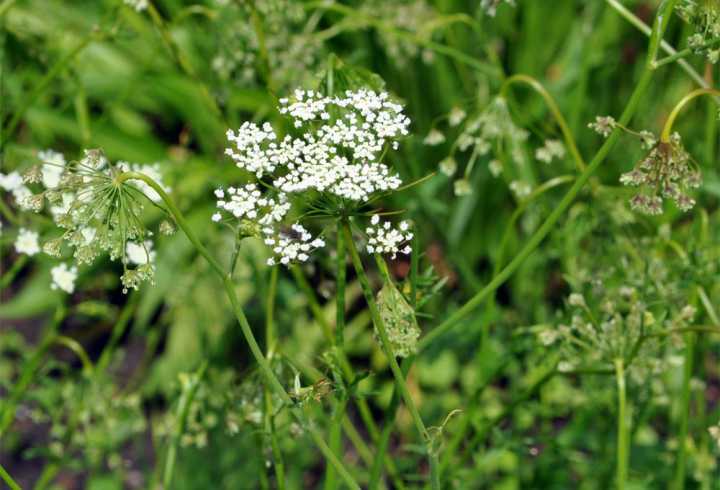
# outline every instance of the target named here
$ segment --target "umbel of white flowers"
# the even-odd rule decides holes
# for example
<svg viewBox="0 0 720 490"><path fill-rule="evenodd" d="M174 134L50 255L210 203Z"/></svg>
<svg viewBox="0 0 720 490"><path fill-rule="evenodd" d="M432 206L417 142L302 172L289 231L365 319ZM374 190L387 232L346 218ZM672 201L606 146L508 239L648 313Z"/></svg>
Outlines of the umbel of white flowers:
<svg viewBox="0 0 720 490"><path fill-rule="evenodd" d="M337 96L327 96L312 90L296 90L291 98L280 98L279 112L289 117L295 133L280 137L269 123L257 124L245 121L237 131L228 130L227 136L232 145L226 151L238 167L269 183L270 189L264 192L255 184L215 190L219 211L213 215L213 221L220 222L224 212L239 220L244 235L260 235L274 255L267 261L269 265L307 261L312 250L325 246L323 239L314 236L299 222L283 225L284 220L292 213L291 199L294 195L306 197L297 201L308 202L320 199L350 211L359 209L378 194L398 189L403 182L381 159L388 149L398 149L398 138L408 134L409 118L403 114L401 105L392 101L388 94L367 90L347 91ZM367 250L394 255L399 252L410 253L409 246L403 246L411 237L407 223L402 223L400 231L393 232L388 222L370 239L375 244Z"/></svg>
<svg viewBox="0 0 720 490"><path fill-rule="evenodd" d="M124 172L133 171L141 172L151 177L163 187L157 166L133 164L125 162L110 163L100 150L86 150L81 160L67 163L62 155L52 152L44 152L39 155L44 164L34 166L23 175L23 182L28 185L42 185L43 189L34 195L28 188L18 204L23 208L40 212L47 202L50 213L56 223L64 231L60 236L45 241L42 248L45 253L60 258L66 245L73 249L73 257L78 265L91 263L102 254L108 254L112 260L120 260L124 266L121 280L124 292L132 288L137 289L142 282L153 280L154 272L151 232L146 229L140 216L144 206L149 201L160 202L159 194L142 181L119 181L116 177ZM56 287L70 293L77 273L76 266L63 265L54 269L53 280ZM31 254L37 252L36 247L31 246L30 237L37 241L37 232L31 237L26 230L19 235L16 248L24 253Z"/></svg>

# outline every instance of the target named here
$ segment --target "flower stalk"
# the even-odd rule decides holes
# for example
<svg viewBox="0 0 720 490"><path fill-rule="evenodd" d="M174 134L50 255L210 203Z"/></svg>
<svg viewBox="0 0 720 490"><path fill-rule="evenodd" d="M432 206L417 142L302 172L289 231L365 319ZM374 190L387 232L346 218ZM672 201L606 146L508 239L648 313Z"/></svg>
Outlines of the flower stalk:
<svg viewBox="0 0 720 490"><path fill-rule="evenodd" d="M376 303L370 283L358 252L353 241L349 222L346 219L343 223L343 230L352 261L365 296L372 318L380 339L382 348L387 358L395 380L395 385L404 400L409 412L418 431L426 445L430 464L432 489L439 489L438 458L436 450L433 446L433 439L428 432L407 386L403 372L398 364L390 342L386 328ZM388 275L387 270L383 270L384 275Z"/></svg>
<svg viewBox="0 0 720 490"><path fill-rule="evenodd" d="M235 315L247 343L269 386L290 409L294 417L310 434L315 443L329 463L333 465L349 487L355 489L360 488L356 481L323 440L318 431L308 422L300 409L295 404L272 371L256 340L242 307L238 302L235 287L230 276L204 246L190 226L186 219L174 202L161 186L151 178L139 172L125 172L117 177L119 183L129 180L140 180L156 191L179 227L185 234L196 249L206 260L222 281L227 296L231 303Z"/></svg>

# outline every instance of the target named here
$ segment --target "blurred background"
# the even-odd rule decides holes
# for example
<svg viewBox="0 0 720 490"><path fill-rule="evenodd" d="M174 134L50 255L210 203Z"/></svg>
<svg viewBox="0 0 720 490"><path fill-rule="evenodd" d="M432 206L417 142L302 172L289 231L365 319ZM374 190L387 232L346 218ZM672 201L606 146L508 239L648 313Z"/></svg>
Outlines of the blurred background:
<svg viewBox="0 0 720 490"><path fill-rule="evenodd" d="M567 179L528 201L528 192L559 176L576 175L570 155L547 164L533 159L536 149L562 136L544 100L524 85L511 86L506 99L513 123L528 132L517 148L500 146L483 155L457 148L470 120L491 105L505 78L518 72L538 79L556 101L587 162L604 141L586 126L598 116L620 115L644 65L648 37L605 1L570 0L501 2L446 0L335 2L265 1L114 1L6 0L0 2L2 173L35 165L40 150L53 149L74 161L88 148L101 148L111 161L155 163L198 236L223 263L229 263L233 236L209 219L215 208L213 189L250 180L224 154L226 130L251 120L283 125L275 103L296 88L318 87L330 62L376 73L412 120L411 133L387 159L407 183L437 172L431 179L382 203L414 220L423 281L420 324L426 332L471 297L514 255L564 195ZM156 237L156 283L123 295L118 264L104 259L82 269L73 295L49 289L52 258L42 254L25 259L12 248L18 226L48 231L48 223L16 209L9 193L2 193L7 213L2 216L2 285L0 312L0 407L16 407L15 415L1 426L0 462L23 488L145 488L155 483L183 388L181 374L195 371L202 360L209 361L178 455L173 488L274 488L258 373L215 276L182 234ZM453 488L611 488L614 469L614 388L612 376L556 376L538 383L551 351L536 340L534 326L561 322L566 298L575 289L573 279L618 266L622 241L635 241L650 254L640 237L657 237L661 228L685 245L702 213L712 238L717 238L717 108L709 98L689 105L675 127L703 171L705 182L696 197L704 210L649 219L628 217L626 194L617 181L645 152L637 142L623 136L579 199L542 245L497 293L419 357L409 381L424 418L437 427L457 408L464 414L447 420L445 440L460 447L446 463L444 477ZM280 358L275 367L289 388L298 372L305 386L332 376L333 366L322 359L327 347L321 323L334 320L334 264L329 253L316 255L299 276L284 267L279 270L275 311ZM671 367L658 376L638 380L630 389L636 407L632 461L635 488L657 488L672 480L682 365L670 363L678 350L661 351ZM693 488L718 488L717 451L706 428L718 421L717 339L703 338L696 350L687 484ZM348 267L347 353L357 373L365 373L354 395L367 401L373 418L381 425L393 385L386 361L373 337L370 317L353 271ZM242 247L236 275L237 291L261 342L271 275L261 241L249 240ZM657 70L631 127L659 133L668 111L698 84L674 63ZM325 467L308 439L287 417L278 417L289 488L321 488ZM418 488L427 473L410 417L400 410L389 451L402 478L387 487ZM692 281L709 281L710 302L717 302L712 254L676 266L663 251L657 255L669 272L656 280L674 289L673 302ZM369 456L345 435L345 462L362 475ZM305 408L321 428L332 416L331 394ZM658 2L621 2L638 21L650 24ZM665 40L682 49L693 28L675 17ZM494 172L490 163L511 151L525 152L529 163ZM688 59L697 74L713 84L718 69L699 55ZM402 285L409 272L408 258L402 255L389 263L393 276ZM353 406L347 412L360 440L370 440ZM148 207L145 220L156 225L161 213ZM47 341L52 329L71 342ZM9 396L24 383L23 395Z"/></svg>

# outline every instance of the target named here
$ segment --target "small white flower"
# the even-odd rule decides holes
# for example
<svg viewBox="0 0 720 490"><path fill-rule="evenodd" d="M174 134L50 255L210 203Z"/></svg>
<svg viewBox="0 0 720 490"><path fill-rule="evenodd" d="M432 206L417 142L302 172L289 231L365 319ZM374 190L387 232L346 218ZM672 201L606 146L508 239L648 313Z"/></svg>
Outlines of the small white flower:
<svg viewBox="0 0 720 490"><path fill-rule="evenodd" d="M526 182L518 180L515 180L510 183L509 187L512 192L519 198L523 198L529 196L532 191L531 185Z"/></svg>
<svg viewBox="0 0 720 490"><path fill-rule="evenodd" d="M561 141L549 139L545 141L544 146L536 149L535 155L536 159L545 163L549 163L556 158L560 159L564 158L566 152L564 146Z"/></svg>
<svg viewBox="0 0 720 490"><path fill-rule="evenodd" d="M469 181L465 178L455 180L453 188L454 188L454 194L459 197L467 196L472 194L472 187Z"/></svg>
<svg viewBox="0 0 720 490"><path fill-rule="evenodd" d="M69 267L67 264L63 263L56 266L51 269L52 282L51 287L53 289L59 289L64 291L69 294L73 292L75 287L75 283L78 274L76 266Z"/></svg>
<svg viewBox="0 0 720 490"><path fill-rule="evenodd" d="M597 116L594 122L589 123L588 126L591 129L602 136L607 138L615 128L617 124L614 118L610 116Z"/></svg>
<svg viewBox="0 0 720 490"><path fill-rule="evenodd" d="M497 159L494 159L489 162L488 167L492 176L494 177L498 177L502 174L503 170L503 166L501 161Z"/></svg>
<svg viewBox="0 0 720 490"><path fill-rule="evenodd" d="M268 265L274 265L278 263L288 266L292 263L303 262L307 261L311 252L318 248L325 247L325 241L319 238L313 238L309 232L299 223L296 223L291 226L291 232L282 232L276 233L273 229L269 228L264 229L265 239L265 243L271 246L274 256L267 261Z"/></svg>
<svg viewBox="0 0 720 490"><path fill-rule="evenodd" d="M373 215L371 219L371 226L367 227L365 231L368 236L368 241L366 248L368 253L390 254L393 259L396 257L397 253L408 254L412 251L409 245L401 247L413 238L413 233L409 231L410 226L408 222L404 221L399 224L397 229L392 227L392 225L389 221L381 223L378 215Z"/></svg>
<svg viewBox="0 0 720 490"><path fill-rule="evenodd" d="M39 234L34 231L21 228L19 231L17 238L14 245L17 252L23 254L30 256L34 255L40 252L39 238Z"/></svg>
<svg viewBox="0 0 720 490"><path fill-rule="evenodd" d="M149 263L153 263L155 259L155 253L153 250L153 242L148 240L142 244L130 241L126 242L126 256L129 263L139 265L143 265Z"/></svg>
<svg viewBox="0 0 720 490"><path fill-rule="evenodd" d="M452 156L448 156L442 160L439 164L439 168L442 173L447 176L450 177L456 173L457 169L457 162Z"/></svg>
<svg viewBox="0 0 720 490"><path fill-rule="evenodd" d="M43 185L50 190L59 186L61 177L63 173L66 162L64 155L58 152L51 150L46 150L38 153L38 158L43 162L42 169L42 177Z"/></svg>
<svg viewBox="0 0 720 490"><path fill-rule="evenodd" d="M446 139L443 133L433 127L424 139L423 142L425 145L432 146L436 146L443 143Z"/></svg>
<svg viewBox="0 0 720 490"><path fill-rule="evenodd" d="M458 107L453 107L448 116L448 122L451 127L455 127L462 123L466 116L466 112L462 109Z"/></svg>
<svg viewBox="0 0 720 490"><path fill-rule="evenodd" d="M586 303L584 298L582 294L576 293L572 293L568 298L568 304L575 307L585 307Z"/></svg>

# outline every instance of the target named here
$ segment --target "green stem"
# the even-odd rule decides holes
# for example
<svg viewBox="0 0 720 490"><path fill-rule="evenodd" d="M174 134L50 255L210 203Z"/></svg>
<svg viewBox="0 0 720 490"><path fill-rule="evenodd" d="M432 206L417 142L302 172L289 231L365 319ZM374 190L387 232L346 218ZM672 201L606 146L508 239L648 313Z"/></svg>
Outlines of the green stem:
<svg viewBox="0 0 720 490"><path fill-rule="evenodd" d="M405 377L397 361L388 337L385 325L375 302L374 295L360 257L353 241L349 221L343 221L343 229L345 238L352 260L375 326L381 341L382 348L389 362L391 370L395 379L395 384L401 395L420 435L426 444L428 455L430 460L431 478L433 489L439 489L439 477L437 473L438 466L437 461L437 453L433 445L433 441L425 426L405 381Z"/></svg>
<svg viewBox="0 0 720 490"><path fill-rule="evenodd" d="M21 488L4 468L0 463L0 477L8 486L12 490L21 490Z"/></svg>
<svg viewBox="0 0 720 490"><path fill-rule="evenodd" d="M199 78L189 61L180 48L174 40L165 22L160 14L155 7L152 2L148 2L147 10L154 24L159 32L164 44L185 74L198 84L202 94L214 114L224 121L224 116L217 103L205 85Z"/></svg>
<svg viewBox="0 0 720 490"><path fill-rule="evenodd" d="M57 336L58 329L65 316L65 308L62 304L56 310L52 320L45 333L38 347L24 366L18 382L14 385L12 390L3 404L3 409L0 415L0 440L14 419L17 406L29 387L42 362L45 355L55 340Z"/></svg>
<svg viewBox="0 0 720 490"><path fill-rule="evenodd" d="M617 464L616 481L618 490L624 490L627 479L629 458L629 452L626 405L626 383L623 360L616 358L615 363L616 378L618 394L618 410L617 433Z"/></svg>
<svg viewBox="0 0 720 490"><path fill-rule="evenodd" d="M0 278L0 291L9 285L24 266L28 262L29 258L27 255L23 254L11 265L7 272L4 273Z"/></svg>
<svg viewBox="0 0 720 490"><path fill-rule="evenodd" d="M344 236L342 232L342 223L338 220L336 272L337 277L336 292L336 314L335 337L335 346L342 351L344 344L345 312L346 269L346 253L344 241Z"/></svg>
<svg viewBox="0 0 720 490"><path fill-rule="evenodd" d="M172 199L158 183L148 176L138 172L126 172L116 177L118 185L127 180L139 180L145 182L158 193L175 221L196 249L206 260L222 281L227 296L230 301L237 320L247 343L267 382L272 389L290 409L294 417L307 431L327 460L334 465L347 484L354 489L359 489L359 485L322 439L318 431L309 422L287 393L271 369L257 342L242 308L238 301L234 285L229 274L225 273L222 267L201 242L189 224Z"/></svg>
<svg viewBox="0 0 720 490"><path fill-rule="evenodd" d="M342 440L341 436L342 422L345 416L345 412L347 404L347 397L343 395L341 399L335 401L330 423L330 449L340 458L342 454ZM327 490L333 490L337 488L336 471L329 465L326 470L326 475L324 488Z"/></svg>
<svg viewBox="0 0 720 490"><path fill-rule="evenodd" d="M563 137L579 171L583 172L587 166L578 149L574 138L570 129L555 100L539 81L530 76L522 74L516 74L505 79L500 89L500 93L502 97L506 98L511 84L526 84L543 98L561 130Z"/></svg>
<svg viewBox="0 0 720 490"><path fill-rule="evenodd" d="M49 85L55 77L72 62L77 55L81 52L94 40L102 40L105 36L103 33L96 30L92 30L65 56L56 62L14 112L12 117L2 133L2 137L0 141L0 149L4 148L5 145L15 130L29 108L39 97Z"/></svg>
<svg viewBox="0 0 720 490"><path fill-rule="evenodd" d="M674 480L672 488L676 490L682 490L685 486L685 473L687 450L688 426L691 396L691 381L693 369L693 359L696 334L692 333L686 333L685 338L686 345L685 350L682 391L680 403L680 419L678 431L678 449Z"/></svg>
<svg viewBox="0 0 720 490"><path fill-rule="evenodd" d="M672 127L681 110L691 101L697 97L705 95L720 96L720 91L709 88L702 88L694 90L683 97L676 105L671 112L666 121L661 134L661 142L667 143L670 141L670 137L672 133Z"/></svg>
<svg viewBox="0 0 720 490"><path fill-rule="evenodd" d="M207 367L207 363L203 362L196 372L191 376L187 385L183 387L178 407L178 420L176 429L169 446L166 457L163 475L163 488L168 489L172 488L172 480L177 452L177 448L181 437L184 432L190 408L200 383L200 381Z"/></svg>
<svg viewBox="0 0 720 490"><path fill-rule="evenodd" d="M343 235L340 221L338 221L336 269L336 314L335 335L332 342L332 348L338 358L342 357L344 343L345 311L346 267L346 255ZM347 398L344 394L341 400L336 400L330 428L330 447L335 454L341 454L341 426L347 404ZM337 488L336 476L333 468L328 467L326 471L325 489L329 490ZM332 94L332 70L328 72L328 92Z"/></svg>
<svg viewBox="0 0 720 490"><path fill-rule="evenodd" d="M629 10L618 0L606 0L606 3L609 5L631 24L647 36L652 36L653 29L636 16ZM685 72L701 87L708 88L709 84L686 60L681 59L677 62ZM662 50L672 56L678 53L668 42L662 41L660 45ZM672 9L663 11L668 13L664 18L666 22L672 13ZM653 70L658 62L653 60ZM673 7L676 2L673 1Z"/></svg>
<svg viewBox="0 0 720 490"><path fill-rule="evenodd" d="M655 62L655 68L657 68L681 59L694 53L696 50L689 48L685 48L673 54L663 58ZM720 44L720 39L713 39L696 49L702 49L711 48L716 46Z"/></svg>
<svg viewBox="0 0 720 490"><path fill-rule="evenodd" d="M295 266L290 269L298 286L302 291L304 296L308 302L310 310L318 324L320 325L327 342L332 345L333 340L333 336L331 327L320 305L317 300L315 293L299 267ZM377 443L379 448L381 446L380 438L385 439L386 430L381 434L374 420L367 401L361 397L354 397L355 403L360 413L360 416L371 439ZM394 486L401 490L403 487L400 480L397 476L397 469L392 459L383 454L383 461L389 473L393 479ZM341 349L338 353L338 359L344 377L349 380L353 378L353 372L352 367L344 352ZM389 438L389 429L387 432L387 438Z"/></svg>
<svg viewBox="0 0 720 490"><path fill-rule="evenodd" d="M511 216L502 236L500 244L498 248L498 254L495 262L494 271L495 276L499 272L504 260L504 254L512 232L518 219L520 218L529 205L545 193L550 190L556 187L573 181L575 177L570 175L555 177L547 181L533 190L529 196L520 203Z"/></svg>
<svg viewBox="0 0 720 490"><path fill-rule="evenodd" d="M268 435L270 442L271 451L273 455L275 476L278 490L284 490L285 486L285 480L284 461L277 437L274 416L274 412L272 396L267 386L264 388L265 412L265 430ZM266 354L268 359L272 359L276 349L276 335L274 321L275 299L276 299L278 276L278 267L271 268L266 309L266 331L265 336Z"/></svg>
<svg viewBox="0 0 720 490"><path fill-rule="evenodd" d="M418 348L419 353L430 345L446 332L454 327L478 306L510 277L519 267L536 249L553 228L556 223L575 199L589 179L605 159L620 136L621 130L617 126L601 147L584 172L577 179L557 206L529 239L526 244L514 258L481 290L437 327L419 341ZM626 126L636 111L648 87L653 75L652 64L656 57L662 35L665 29L674 5L678 0L666 0L660 8L650 39L646 65L641 77L632 94L628 103L619 119L619 126Z"/></svg>
<svg viewBox="0 0 720 490"><path fill-rule="evenodd" d="M95 374L99 375L105 371L112 359L115 348L120 339L126 330L136 306L141 296L134 291L130 295L129 299L123 308L112 330L110 339L104 348L96 365Z"/></svg>

